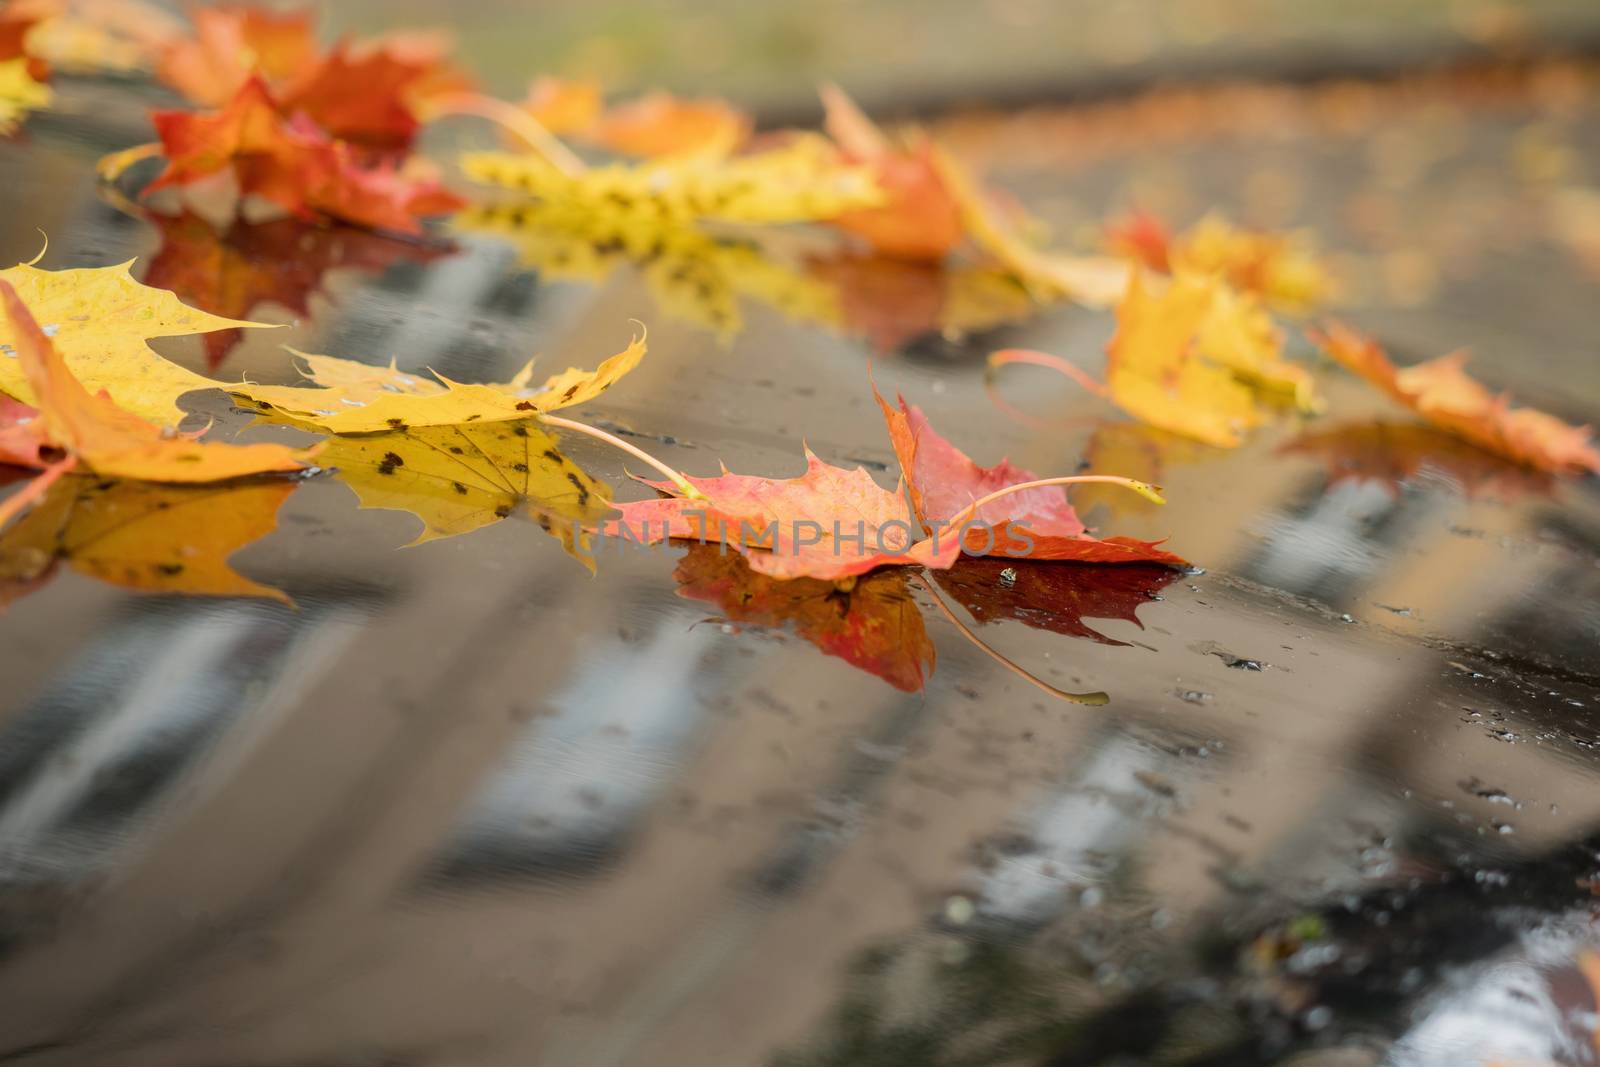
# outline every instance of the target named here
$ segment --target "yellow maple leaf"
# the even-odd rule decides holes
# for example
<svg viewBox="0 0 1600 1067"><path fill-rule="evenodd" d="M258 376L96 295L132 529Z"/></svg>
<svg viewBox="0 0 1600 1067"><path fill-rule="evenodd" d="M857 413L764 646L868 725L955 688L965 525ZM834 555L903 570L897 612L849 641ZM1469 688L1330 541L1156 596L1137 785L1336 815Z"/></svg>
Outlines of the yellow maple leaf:
<svg viewBox="0 0 1600 1067"><path fill-rule="evenodd" d="M265 325L225 318L185 306L172 292L146 287L131 277L131 261L114 266L51 271L24 264L0 271L0 279L12 285L65 362L67 369L91 391L105 390L120 408L159 426L177 425L185 415L175 402L181 395L198 389L219 388L221 384L159 356L148 344L149 339ZM37 402L17 357L17 341L9 325L0 324L0 391L26 402Z"/></svg>
<svg viewBox="0 0 1600 1067"><path fill-rule="evenodd" d="M12 340L13 350L1 362L14 362L23 377L43 427L42 440L100 475L162 482L195 483L219 481L258 473L298 469L315 451L299 451L275 444L239 445L197 442L191 435L168 433L118 406L106 392L91 394L71 371L11 284L0 278L0 329Z"/></svg>
<svg viewBox="0 0 1600 1067"><path fill-rule="evenodd" d="M180 486L72 475L55 484L33 510L0 534L0 606L41 585L62 562L80 573L116 585L145 592L266 597L289 602L283 592L236 574L226 563L231 554L275 529L278 508L299 483L279 480L200 486Z"/></svg>
<svg viewBox="0 0 1600 1067"><path fill-rule="evenodd" d="M566 550L592 571L594 563L583 528L594 526L611 511L612 488L592 478L559 450L556 439L533 418L521 421L422 426L380 433L330 437L318 459L357 494L361 507L408 511L423 521L424 530L411 544L459 535L519 514L532 519L563 544ZM317 429L281 416L264 416L265 421Z"/></svg>
<svg viewBox="0 0 1600 1067"><path fill-rule="evenodd" d="M1259 297L1251 293L1240 293L1218 278L1211 280L1211 304L1198 329L1196 344L1200 357L1229 369L1234 375L1272 399L1290 402L1303 411L1314 412L1320 409L1313 378L1307 369L1282 358L1283 339Z"/></svg>
<svg viewBox="0 0 1600 1067"><path fill-rule="evenodd" d="M399 371L393 364L386 368L332 357L296 353L306 364L306 375L313 387L237 384L226 387L235 395L250 400L261 410L276 409L323 432L346 434L419 427L522 419L592 400L633 369L647 352L643 336L634 339L625 350L604 360L593 372L572 367L548 379L541 387L532 387L532 360L508 382L495 384L462 384L436 375L431 378Z"/></svg>
<svg viewBox="0 0 1600 1067"><path fill-rule="evenodd" d="M52 90L34 79L28 72L29 59L21 57L0 62L0 134L10 133L29 112L49 106L53 98Z"/></svg>
<svg viewBox="0 0 1600 1067"><path fill-rule="evenodd" d="M1306 311L1327 299L1332 290L1332 281L1302 235L1248 231L1235 226L1217 214L1207 215L1173 242L1167 252L1173 273L1200 273L1221 276L1239 291L1257 294L1275 306L1288 311Z"/></svg>
<svg viewBox="0 0 1600 1067"><path fill-rule="evenodd" d="M511 189L532 199L565 205L595 216L595 226L610 225L610 235L626 241L640 231L652 235L665 221L688 225L703 221L758 225L815 221L878 205L884 199L868 168L842 162L827 141L813 135L800 135L781 148L728 158L693 156L605 166L572 173L538 155L500 152L470 152L461 157L462 172L474 180Z"/></svg>
<svg viewBox="0 0 1600 1067"><path fill-rule="evenodd" d="M1140 421L1214 445L1231 448L1241 443L1242 433L1260 422L1252 394L1228 369L1195 356L1195 338L1210 309L1215 287L1207 280L1180 276L1160 295L1151 295L1137 271L1117 311L1118 330L1108 348L1107 386L1112 400Z"/></svg>
<svg viewBox="0 0 1600 1067"><path fill-rule="evenodd" d="M1116 301L1127 286L1129 267L1111 256L1074 256L1041 249L1026 241L1011 223L1003 218L966 168L946 152L935 145L931 158L942 180L958 206L967 235L978 248L1015 275L1040 300L1070 299L1091 306L1108 306Z"/></svg>

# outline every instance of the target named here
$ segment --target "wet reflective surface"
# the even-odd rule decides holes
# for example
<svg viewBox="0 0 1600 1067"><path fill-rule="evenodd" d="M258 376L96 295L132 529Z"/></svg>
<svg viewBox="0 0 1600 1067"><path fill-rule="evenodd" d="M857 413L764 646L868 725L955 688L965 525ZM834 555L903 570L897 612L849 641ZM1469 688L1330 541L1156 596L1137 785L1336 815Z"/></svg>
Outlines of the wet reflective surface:
<svg viewBox="0 0 1600 1067"><path fill-rule="evenodd" d="M503 381L537 352L542 370L594 365L646 322L650 356L585 415L686 470L798 473L801 437L822 458L892 476L894 460L866 379L901 390L977 459L1065 473L1086 459L1165 484L1167 508L1113 495L1074 497L1087 519L1136 537L1165 537L1205 573L1093 579L1047 594L1081 614L1036 610L1031 575L978 564L928 587L891 576L849 598L773 597L679 549L603 549L593 578L526 512L410 548L423 526L405 511L360 509L347 483L310 478L277 505L277 528L231 557L231 569L295 602L129 591L73 557L33 576L0 620L0 1062L59 1065L635 1064L1592 1063L1600 848L1600 485L1541 482L1418 429L1351 379L1319 370L1338 417L1283 423L1231 454L1129 426L1071 386L1021 373L990 395L981 362L994 347L1044 348L1096 367L1110 316L1073 308L979 316L951 283L785 249L780 277L817 283L809 303L763 299L751 267L722 264L743 329L664 307L685 288L632 261L570 276L492 233L467 233L455 250L253 229L196 271L149 277L221 312L295 324L216 344L162 342L162 351L223 377L293 382L286 345L465 380ZM1249 222L1311 222L1358 282L1349 314L1410 360L1472 343L1481 377L1576 423L1600 418L1594 357L1595 231L1580 226L1600 165L1594 72L1580 69L1448 111L1421 91L1287 132L1103 152L1069 167L1048 152L996 151L991 174L1068 232L1135 199L1185 217L1217 204ZM27 260L48 231L47 267L101 265L209 238L141 221L95 194L93 158L140 139L141 93L79 84L0 156L10 195L0 256ZM870 664L829 652L828 640L858 614L894 616L901 636ZM1103 708L1053 701L964 640L935 597L1006 656L1063 690L1108 692ZM622 486L622 463L592 440L564 439L566 458L589 476ZM970 151L1028 139L1004 123L951 130ZM190 398L197 411L233 420L221 394Z"/></svg>

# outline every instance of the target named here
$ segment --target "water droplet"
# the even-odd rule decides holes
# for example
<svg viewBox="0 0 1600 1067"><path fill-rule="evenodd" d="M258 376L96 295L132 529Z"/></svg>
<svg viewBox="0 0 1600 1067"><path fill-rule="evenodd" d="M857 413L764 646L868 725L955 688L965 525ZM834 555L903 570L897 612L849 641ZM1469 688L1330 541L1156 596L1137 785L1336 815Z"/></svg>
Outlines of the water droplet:
<svg viewBox="0 0 1600 1067"><path fill-rule="evenodd" d="M944 919L954 925L964 925L972 921L976 914L976 907L972 900L965 896L959 895L953 895L946 900L944 907Z"/></svg>

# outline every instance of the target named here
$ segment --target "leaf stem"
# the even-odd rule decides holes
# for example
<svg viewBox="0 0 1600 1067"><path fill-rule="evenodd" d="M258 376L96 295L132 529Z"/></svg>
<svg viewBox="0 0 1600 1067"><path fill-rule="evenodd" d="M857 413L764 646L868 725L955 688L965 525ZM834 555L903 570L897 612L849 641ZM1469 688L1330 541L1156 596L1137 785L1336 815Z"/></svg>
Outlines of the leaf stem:
<svg viewBox="0 0 1600 1067"><path fill-rule="evenodd" d="M543 414L538 417L544 423L563 428L601 440L637 458L668 478L688 499L705 499L705 495L691 484L684 475L635 446L610 433L589 425L553 415Z"/></svg>
<svg viewBox="0 0 1600 1067"><path fill-rule="evenodd" d="M988 357L987 367L991 371L1008 364L1019 363L1046 367L1057 371L1096 396L1109 399L1110 391L1106 385L1094 379L1072 363L1060 357L1034 350L1022 349L1007 349L994 352Z"/></svg>
<svg viewBox="0 0 1600 1067"><path fill-rule="evenodd" d="M1099 706L1109 703L1109 695L1104 692L1070 693L1049 684L1008 658L978 637L944 602L925 575L914 575L928 591L935 605L947 619L957 627L959 632L1006 669L1045 692L1060 699L1084 705Z"/></svg>
<svg viewBox="0 0 1600 1067"><path fill-rule="evenodd" d="M1077 475L1039 479L1006 486L970 503L948 521L947 526L958 527L976 514L979 509L993 501L1024 490L1048 486L1093 483L1112 484L1122 486L1155 503L1164 504L1165 500L1160 493L1159 488L1148 483L1120 476L1104 475Z"/></svg>
<svg viewBox="0 0 1600 1067"><path fill-rule="evenodd" d="M25 511L61 477L76 467L79 458L75 455L68 455L64 459L49 465L20 489L0 503L0 529L4 528L11 519Z"/></svg>
<svg viewBox="0 0 1600 1067"><path fill-rule="evenodd" d="M470 115L486 119L513 133L527 145L568 176L580 175L587 170L586 164L540 122L524 109L486 95L471 93L463 93L442 97L429 102L425 117L429 122L448 115Z"/></svg>
<svg viewBox="0 0 1600 1067"><path fill-rule="evenodd" d="M159 142L150 142L102 156L96 163L97 174L102 183L115 183L129 168L145 159L158 157L163 154L163 145Z"/></svg>

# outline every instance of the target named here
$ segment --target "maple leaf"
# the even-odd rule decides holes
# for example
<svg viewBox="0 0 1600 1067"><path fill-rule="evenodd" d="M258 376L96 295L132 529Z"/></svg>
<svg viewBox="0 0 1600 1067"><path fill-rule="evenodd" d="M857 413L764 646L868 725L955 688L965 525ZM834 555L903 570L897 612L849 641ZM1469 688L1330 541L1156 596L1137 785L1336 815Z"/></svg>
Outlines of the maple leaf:
<svg viewBox="0 0 1600 1067"><path fill-rule="evenodd" d="M7 6L7 17L33 22L26 32L25 44L28 55L46 66L72 72L132 72L144 70L182 33L182 22L164 8L141 0L12 0Z"/></svg>
<svg viewBox="0 0 1600 1067"><path fill-rule="evenodd" d="M753 570L774 578L848 579L885 565L921 565L933 568L949 567L961 550L954 537L940 544L916 538L900 495L881 488L862 467L849 470L827 464L806 449L807 472L795 478L779 479L724 473L714 478L684 478L696 495L691 496L670 482L644 482L668 497L616 504L623 517L600 526L602 535L651 543L672 539L728 544L746 555Z"/></svg>
<svg viewBox="0 0 1600 1067"><path fill-rule="evenodd" d="M414 90L430 73L430 65L412 61L383 47L358 52L341 43L304 77L284 88L281 107L288 114L304 113L333 137L378 150L403 150L410 146L420 125L412 103Z"/></svg>
<svg viewBox="0 0 1600 1067"><path fill-rule="evenodd" d="M275 304L296 317L309 316L312 294L324 294L323 279L331 271L346 269L371 274L401 262L425 263L449 251L393 240L358 228L312 224L291 217L253 224L239 220L222 233L191 212L171 216L155 214L146 218L160 233L161 244L147 266L143 280L147 286L170 290L187 303L223 317L243 319L260 304ZM212 331L204 337L208 367L214 369L243 335L240 329Z"/></svg>
<svg viewBox="0 0 1600 1067"><path fill-rule="evenodd" d="M945 184L934 159L934 146L924 135L912 135L904 146L896 146L838 86L826 85L820 90L825 110L824 126L847 162L868 166L887 197L884 204L844 213L830 220L830 224L863 240L876 251L887 256L911 259L941 260L961 243L963 231L959 205Z"/></svg>
<svg viewBox="0 0 1600 1067"><path fill-rule="evenodd" d="M222 107L254 73L278 85L313 67L319 55L308 10L278 13L255 7L197 8L192 14L195 36L172 41L157 67L158 76L193 102L208 107Z"/></svg>
<svg viewBox="0 0 1600 1067"><path fill-rule="evenodd" d="M1264 420L1246 380L1254 380L1270 393L1293 396L1308 406L1316 403L1306 378L1276 356L1277 334L1254 315L1257 309L1246 301L1232 299L1217 279L1187 274L1178 276L1153 295L1146 286L1142 272L1135 271L1117 311L1117 330L1107 349L1107 384L1101 385L1060 357L1026 350L1006 350L990 355L990 368L1013 363L1031 363L1054 368L1091 391L1105 397L1142 422L1219 447L1237 447L1246 432Z"/></svg>
<svg viewBox="0 0 1600 1067"><path fill-rule="evenodd" d="M1150 543L1119 536L1101 540L1090 535L1072 508L1062 487L1053 483L1020 489L973 509L972 505L1011 487L1041 481L1033 473L1014 466L1004 459L994 467L983 468L932 429L923 413L900 398L896 409L874 390L874 395L882 412L919 521L932 532L974 520L981 524L958 537L968 554L1102 563L1149 562L1183 566L1187 561Z"/></svg>
<svg viewBox="0 0 1600 1067"><path fill-rule="evenodd" d="M1396 368L1376 341L1336 322L1313 337L1331 357L1439 429L1530 469L1552 473L1600 472L1600 451L1592 444L1590 428L1574 426L1537 409L1511 407L1509 395L1496 395L1464 372L1465 353L1459 352L1404 368Z"/></svg>
<svg viewBox="0 0 1600 1067"><path fill-rule="evenodd" d="M1038 248L1019 233L1015 223L1007 219L973 176L953 157L937 147L932 154L933 164L958 209L964 231L976 247L1015 276L1038 300L1070 299L1089 306L1105 306L1113 304L1128 284L1129 268L1111 257L1074 256Z"/></svg>
<svg viewBox="0 0 1600 1067"><path fill-rule="evenodd" d="M1428 470L1450 479L1467 498L1488 497L1508 500L1523 496L1547 496L1554 484L1548 473L1531 469L1490 453L1444 431L1419 423L1378 422L1345 425L1314 433L1303 434L1282 446L1279 453L1318 456L1325 462L1330 487L1349 480L1379 485L1392 497L1398 497L1404 485Z"/></svg>
<svg viewBox="0 0 1600 1067"><path fill-rule="evenodd" d="M1019 480L1024 473L1004 465L985 472L904 410L896 412L878 397L906 478L912 486L913 522L907 520L899 491L884 491L862 467L849 470L827 464L806 449L807 471L796 478L778 479L724 473L714 478L686 477L650 460L673 481L643 481L664 495L656 499L618 504L622 517L601 527L602 534L649 544L671 539L727 544L747 555L754 570L772 577L845 580L885 565L918 565L934 569L949 568L964 549L974 551L969 524L994 530L992 542L974 550L1093 562L1152 561L1183 563L1180 558L1126 537L1101 541L1086 535L1059 491L1050 499L1040 490L1084 481L1114 483L1159 501L1155 487L1111 476ZM947 505L927 491L945 492L945 477L957 477L959 501ZM1030 545L1022 531L1024 521L1045 531ZM994 506L1006 496L1020 499L1016 511Z"/></svg>
<svg viewBox="0 0 1600 1067"><path fill-rule="evenodd" d="M312 454L272 444L236 445L198 442L188 435L171 434L118 406L106 392L91 394L73 374L10 283L0 279L0 309L4 313L6 336L12 337L16 358L29 386L40 426L40 438L52 449L102 475L172 483L200 483L225 480L262 472L298 470ZM44 455L42 448L35 458L38 466L57 466L58 457Z"/></svg>
<svg viewBox="0 0 1600 1067"><path fill-rule="evenodd" d="M1132 260L1149 269L1161 273L1171 273L1170 252L1173 236L1165 222L1157 216L1142 210L1136 210L1124 219L1108 224L1105 228L1105 245L1113 254Z"/></svg>
<svg viewBox="0 0 1600 1067"><path fill-rule="evenodd" d="M53 98L51 89L34 78L29 69L29 61L25 58L0 60L0 135L11 133L29 112L49 106Z"/></svg>
<svg viewBox="0 0 1600 1067"><path fill-rule="evenodd" d="M157 70L161 78L199 105L215 108L225 106L253 76L272 89L286 117L302 112L330 135L383 153L408 148L418 128L417 107L431 93L460 90L467 82L444 62L448 46L436 35L409 32L360 44L342 41L325 54L316 45L309 11L275 14L249 6L200 9L194 13L195 36L171 42Z"/></svg>
<svg viewBox="0 0 1600 1067"><path fill-rule="evenodd" d="M1153 216L1137 212L1131 219L1108 228L1107 241L1112 250L1167 274L1193 273L1219 277L1240 292L1257 296L1278 308L1299 313L1310 309L1330 297L1334 285L1301 234L1278 234L1240 229L1216 214L1207 215L1182 235L1172 237L1164 224Z"/></svg>
<svg viewBox="0 0 1600 1067"><path fill-rule="evenodd" d="M53 486L33 510L0 533L0 606L16 599L47 581L60 565L111 584L145 592L266 597L289 603L283 592L239 575L227 565L228 556L275 529L278 508L299 483L280 480L193 486L71 475Z"/></svg>
<svg viewBox="0 0 1600 1067"><path fill-rule="evenodd" d="M791 626L795 634L825 652L880 678L903 692L919 692L933 671L937 657L920 612L908 589L904 571L886 571L863 576L846 590L834 582L810 578L779 580L754 570L743 555L710 545L693 545L679 561L674 574L680 597L714 603L730 623L776 628Z"/></svg>
<svg viewBox="0 0 1600 1067"><path fill-rule="evenodd" d="M981 624L1014 619L1032 628L1090 640L1110 646L1125 646L1129 643L1111 638L1085 624L1084 618L1124 620L1144 628L1137 617L1137 609L1155 599L1160 589L1177 579L1182 572L1166 566L1135 563L1117 566L1058 567L1039 562L968 558L934 576L939 585Z"/></svg>
<svg viewBox="0 0 1600 1067"><path fill-rule="evenodd" d="M9 4L0 9L0 62L29 57L24 41L39 19L35 13L18 10L15 5ZM29 71L34 78L42 81L48 74L48 70L33 66Z"/></svg>
<svg viewBox="0 0 1600 1067"><path fill-rule="evenodd" d="M721 98L682 98L663 92L651 92L623 104L601 109L598 88L582 83L561 83L543 78L532 87L525 108L554 132L569 134L577 140L621 154L649 158L686 154L726 156L745 142L752 128L749 116Z"/></svg>
<svg viewBox="0 0 1600 1067"><path fill-rule="evenodd" d="M393 363L386 368L328 356L296 353L306 366L306 376L314 387L256 385L248 383L227 386L232 393L255 403L260 410L274 409L326 432L345 434L408 428L524 419L593 400L640 363L647 349L641 336L621 352L606 359L593 371L570 368L547 379L542 386L532 387L533 360L508 382L496 384L463 384L435 375L434 380L398 370Z"/></svg>
<svg viewBox="0 0 1600 1067"><path fill-rule="evenodd" d="M333 138L302 113L287 119L263 81L252 76L222 110L213 113L155 112L152 117L167 165L145 191L189 184L231 171L241 195L254 195L296 215L309 216L320 213L357 224L404 233L419 233L418 216L447 213L462 203L435 181L410 179L387 163L365 166L353 145Z"/></svg>
<svg viewBox="0 0 1600 1067"><path fill-rule="evenodd" d="M610 513L611 487L594 479L560 452L556 440L534 420L521 421L421 426L386 432L328 438L317 460L356 493L361 507L407 511L421 519L425 528L411 545L470 532L519 514L539 524L592 572L595 565L585 530ZM267 416L265 420L317 431L316 426L281 417Z"/></svg>
<svg viewBox="0 0 1600 1067"><path fill-rule="evenodd" d="M577 133L591 127L604 109L603 89L597 81L568 79L544 75L533 80L521 107L550 133L560 136Z"/></svg>
<svg viewBox="0 0 1600 1067"><path fill-rule="evenodd" d="M1293 404L1301 411L1312 413L1322 410L1312 377L1307 369L1282 358L1283 339L1258 295L1248 292L1238 292L1227 284L1215 283L1211 286L1211 301L1195 335L1196 354L1201 358L1229 370L1233 375L1269 400Z"/></svg>
<svg viewBox="0 0 1600 1067"><path fill-rule="evenodd" d="M690 226L700 222L771 225L831 219L853 209L879 204L884 199L868 168L841 161L832 146L817 136L797 136L780 147L724 159L690 156L570 171L534 153L474 152L461 156L461 170L471 179L608 220L619 241L639 231L653 235L666 224Z"/></svg>
<svg viewBox="0 0 1600 1067"><path fill-rule="evenodd" d="M1194 356L1194 339L1208 314L1215 288L1199 279L1180 277L1159 297L1148 294L1140 274L1135 274L1117 312L1117 331L1108 348L1107 384L1111 398L1126 411L1143 422L1222 447L1235 447L1242 441L1242 433L1260 423L1251 392L1226 369Z"/></svg>
<svg viewBox="0 0 1600 1067"><path fill-rule="evenodd" d="M143 285L131 277L131 261L114 266L51 271L24 264L0 271L0 279L14 287L35 321L41 323L70 373L93 391L104 390L119 407L159 426L177 425L184 417L176 398L194 390L218 388L220 384L159 356L148 346L149 339L265 325L221 317L185 306L173 293ZM10 327L0 324L0 391L26 402L38 403L20 360L15 357L19 344Z"/></svg>

